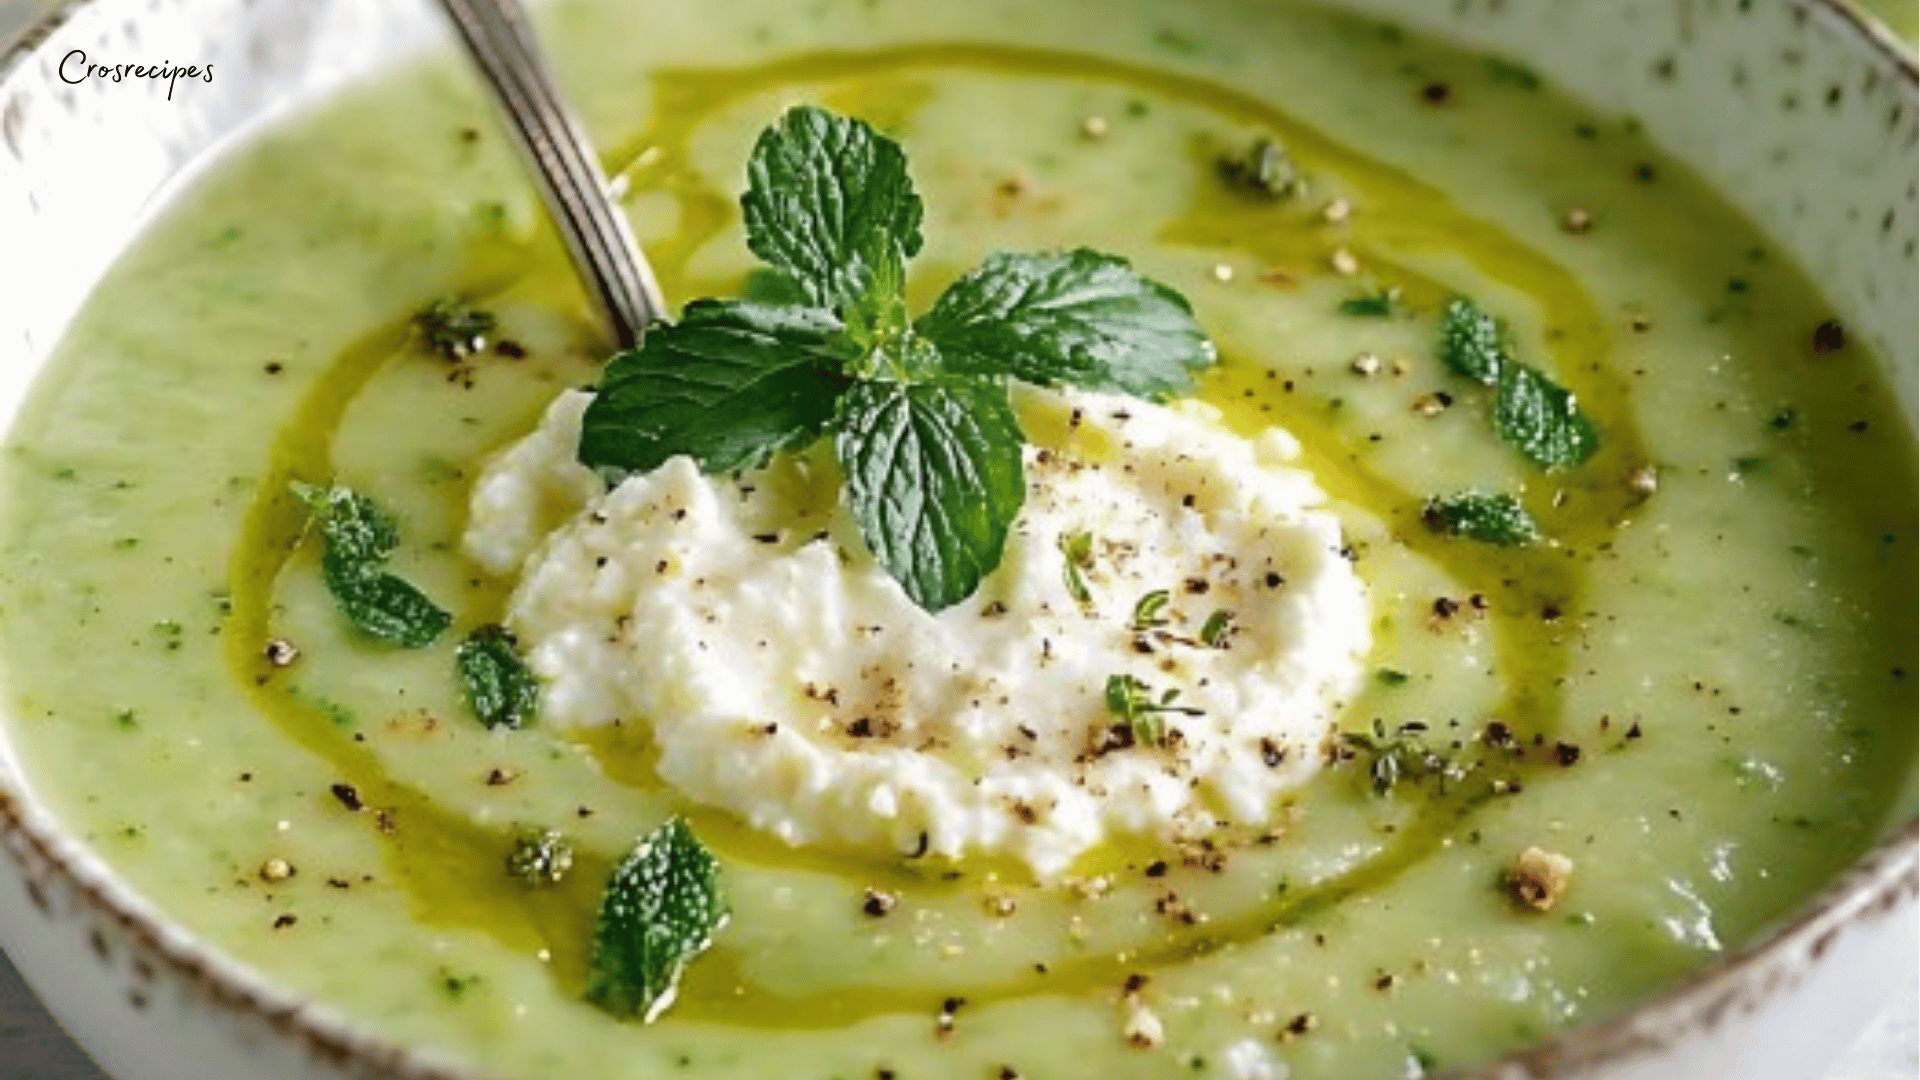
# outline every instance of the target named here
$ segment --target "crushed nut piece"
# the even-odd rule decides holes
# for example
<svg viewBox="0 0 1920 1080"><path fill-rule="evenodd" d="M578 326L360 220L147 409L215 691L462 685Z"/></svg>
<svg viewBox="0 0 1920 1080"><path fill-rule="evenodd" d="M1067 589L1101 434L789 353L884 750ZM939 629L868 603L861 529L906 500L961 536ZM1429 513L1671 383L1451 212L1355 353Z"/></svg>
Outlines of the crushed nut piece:
<svg viewBox="0 0 1920 1080"><path fill-rule="evenodd" d="M1350 250L1344 247L1335 248L1329 259L1329 264L1337 273L1351 276L1359 271L1359 262Z"/></svg>
<svg viewBox="0 0 1920 1080"><path fill-rule="evenodd" d="M300 656L300 650L289 641L275 638L265 646L264 655L269 664L276 668L285 668L292 665Z"/></svg>
<svg viewBox="0 0 1920 1080"><path fill-rule="evenodd" d="M1532 911L1545 912L1553 909L1567 890L1574 865L1572 860L1562 855L1530 846L1523 851L1506 873L1505 886L1512 899L1519 905Z"/></svg>
<svg viewBox="0 0 1920 1080"><path fill-rule="evenodd" d="M1650 495L1656 492L1659 484L1658 471L1654 466L1646 465L1635 470L1629 477L1629 486L1636 492L1642 495Z"/></svg>
<svg viewBox="0 0 1920 1080"><path fill-rule="evenodd" d="M1231 281L1234 276L1234 269L1230 264L1222 262L1214 265L1211 272L1214 279L1219 282L1224 283Z"/></svg>
<svg viewBox="0 0 1920 1080"><path fill-rule="evenodd" d="M1352 208L1350 202L1343 198L1335 198L1324 206L1321 212L1321 217L1325 222L1336 224L1346 221L1351 216Z"/></svg>
<svg viewBox="0 0 1920 1080"><path fill-rule="evenodd" d="M1161 1044L1165 1038L1163 1025L1156 1013L1145 1004L1138 994L1128 994L1123 1003L1126 1011L1123 1034L1129 1045L1142 1049L1150 1049Z"/></svg>
<svg viewBox="0 0 1920 1080"><path fill-rule="evenodd" d="M1593 218L1591 212L1583 207L1574 207L1566 212L1562 224L1564 230L1569 233L1577 235L1589 232L1593 225Z"/></svg>
<svg viewBox="0 0 1920 1080"><path fill-rule="evenodd" d="M1380 370L1382 363L1377 355L1370 353L1362 353L1354 358L1350 366L1351 370L1356 374L1365 377L1370 377L1374 375Z"/></svg>
<svg viewBox="0 0 1920 1080"><path fill-rule="evenodd" d="M259 877L264 881L270 883L277 883L285 881L293 877L296 872L294 867L284 859L276 857L265 861L259 871Z"/></svg>
<svg viewBox="0 0 1920 1080"><path fill-rule="evenodd" d="M1104 139L1110 132L1110 124L1103 116L1093 115L1084 119L1081 125L1081 132L1084 137L1093 140Z"/></svg>

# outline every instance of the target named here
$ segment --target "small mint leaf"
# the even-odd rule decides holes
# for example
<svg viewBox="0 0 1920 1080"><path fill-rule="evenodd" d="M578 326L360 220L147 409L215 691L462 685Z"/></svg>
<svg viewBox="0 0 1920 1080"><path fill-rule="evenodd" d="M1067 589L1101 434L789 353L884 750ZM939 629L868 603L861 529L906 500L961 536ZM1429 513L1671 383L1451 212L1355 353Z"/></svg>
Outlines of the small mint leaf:
<svg viewBox="0 0 1920 1080"><path fill-rule="evenodd" d="M1586 417L1579 412L1574 395L1535 369L1512 363L1501 373L1494 409L1494 424L1497 435L1516 448L1533 463L1550 472L1568 469L1585 462L1598 448L1598 436Z"/></svg>
<svg viewBox="0 0 1920 1080"><path fill-rule="evenodd" d="M837 451L846 481L847 501L876 560L921 608L937 612L967 597L1000 562L1007 533L1024 500L1023 439L1002 379L944 379L923 383L859 382L842 398Z"/></svg>
<svg viewBox="0 0 1920 1080"><path fill-rule="evenodd" d="M590 965L587 999L619 1018L638 1018L649 1024L672 1004L685 966L711 946L714 934L727 922L728 910L720 889L718 862L681 819L673 817L647 836L615 869L601 903Z"/></svg>
<svg viewBox="0 0 1920 1080"><path fill-rule="evenodd" d="M864 122L807 105L789 109L760 135L748 162L748 187L742 199L748 248L766 263L788 274L813 305L837 309L865 293L873 270L872 254L881 247L892 246L904 260L921 250L922 203L911 182L902 148Z"/></svg>
<svg viewBox="0 0 1920 1080"><path fill-rule="evenodd" d="M503 727L518 729L533 721L537 711L539 685L519 654L516 640L510 631L499 625L484 625L472 631L456 651L456 664L464 695L474 714L489 728Z"/></svg>
<svg viewBox="0 0 1920 1080"><path fill-rule="evenodd" d="M1455 298L1443 309L1440 342L1440 358L1457 374L1489 386L1497 384L1510 359L1498 321L1470 299Z"/></svg>
<svg viewBox="0 0 1920 1080"><path fill-rule="evenodd" d="M1537 540L1540 534L1538 526L1517 498L1509 494L1489 495L1471 492L1430 499L1422 510L1423 520L1436 531L1501 546L1524 546Z"/></svg>
<svg viewBox="0 0 1920 1080"><path fill-rule="evenodd" d="M405 648L421 648L433 643L450 625L452 616L407 581L389 573L354 570L330 557L323 561L323 576L342 609L356 627L369 635Z"/></svg>
<svg viewBox="0 0 1920 1080"><path fill-rule="evenodd" d="M740 300L774 306L807 306L809 301L806 291L790 275L770 267L760 266L748 271L740 290Z"/></svg>
<svg viewBox="0 0 1920 1080"><path fill-rule="evenodd" d="M688 305L678 324L651 327L639 347L615 355L583 420L578 459L590 468L617 473L648 472L678 454L693 456L707 472L724 472L759 464L775 451L806 442L818 434L832 415L835 400L847 384L832 343L840 322L825 310L704 299Z"/></svg>
<svg viewBox="0 0 1920 1080"><path fill-rule="evenodd" d="M1184 296L1135 272L1124 258L1084 249L1034 254L997 254L951 285L916 326L939 350L949 370L972 374L1005 374L1040 385L1068 384L1092 390L1118 392L1156 400L1190 389L1195 371L1214 363L1215 352Z"/></svg>
<svg viewBox="0 0 1920 1080"><path fill-rule="evenodd" d="M343 486L319 487L294 480L290 486L293 494L311 508L325 544L321 575L346 616L358 628L371 636L408 648L423 647L435 641L451 622L451 616L408 582L383 570L384 563L400 543L396 520L372 500Z"/></svg>
<svg viewBox="0 0 1920 1080"><path fill-rule="evenodd" d="M326 545L327 557L354 565L365 563L378 564L384 562L399 545L399 535L395 519L369 498L343 486L321 487L294 480L290 486L295 495L312 509Z"/></svg>

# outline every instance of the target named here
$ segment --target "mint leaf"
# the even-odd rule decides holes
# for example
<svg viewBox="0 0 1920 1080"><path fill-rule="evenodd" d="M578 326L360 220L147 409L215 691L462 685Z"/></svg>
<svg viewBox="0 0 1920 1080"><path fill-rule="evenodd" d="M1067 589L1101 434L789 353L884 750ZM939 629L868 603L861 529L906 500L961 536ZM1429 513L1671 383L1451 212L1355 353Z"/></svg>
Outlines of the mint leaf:
<svg viewBox="0 0 1920 1080"><path fill-rule="evenodd" d="M1489 386L1496 385L1510 358L1497 320L1469 299L1455 298L1443 310L1439 352L1442 360L1457 374Z"/></svg>
<svg viewBox="0 0 1920 1080"><path fill-rule="evenodd" d="M922 205L910 179L902 147L863 122L806 105L789 109L759 136L748 163L748 187L742 199L748 248L766 263L789 274L813 305L836 308L865 293L872 270L875 251L892 246L906 259L920 251Z"/></svg>
<svg viewBox="0 0 1920 1080"><path fill-rule="evenodd" d="M1442 360L1457 374L1496 388L1493 420L1496 433L1535 464L1550 472L1575 467L1589 458L1598 449L1598 437L1589 420L1578 411L1574 396L1538 370L1516 362L1499 322L1470 299L1456 298L1443 311L1439 350Z"/></svg>
<svg viewBox="0 0 1920 1080"><path fill-rule="evenodd" d="M591 959L587 992L588 1000L616 1016L651 1023L672 1004L685 966L711 946L713 935L724 925L729 914L720 890L718 861L678 817L665 821L617 865L602 900Z"/></svg>
<svg viewBox="0 0 1920 1080"><path fill-rule="evenodd" d="M687 305L678 324L651 327L639 347L615 355L585 413L578 458L587 467L614 472L649 472L677 454L693 456L707 472L723 472L759 464L776 451L817 436L833 414L835 400L848 384L830 341L841 325L829 312L810 308L771 306L747 302L703 300Z"/></svg>
<svg viewBox="0 0 1920 1080"><path fill-rule="evenodd" d="M1533 463L1550 472L1573 468L1588 459L1598 448L1598 436L1587 419L1578 411L1575 396L1535 369L1516 364L1508 367L1500 377L1493 418L1496 432L1505 441L1519 449Z"/></svg>
<svg viewBox="0 0 1920 1080"><path fill-rule="evenodd" d="M456 664L464 695L474 714L489 728L504 727L518 729L531 722L537 713L538 684L519 654L516 640L510 631L499 625L483 625L472 631L456 651Z"/></svg>
<svg viewBox="0 0 1920 1080"><path fill-rule="evenodd" d="M289 484L294 495L311 508L326 545L326 558L349 564L382 563L397 549L399 542L397 521L371 499L342 486L321 487L296 480Z"/></svg>
<svg viewBox="0 0 1920 1080"><path fill-rule="evenodd" d="M1510 494L1489 495L1467 492L1429 500L1422 511L1423 520L1434 530L1500 546L1524 546L1540 538L1538 526L1518 500Z"/></svg>
<svg viewBox="0 0 1920 1080"><path fill-rule="evenodd" d="M1038 254L997 254L950 286L915 328L937 346L949 370L973 374L1006 374L1044 386L1065 383L1093 390L1121 392L1156 400L1191 388L1194 370L1213 364L1215 350L1180 293L1137 274L1125 259L1084 249Z"/></svg>
<svg viewBox="0 0 1920 1080"><path fill-rule="evenodd" d="M409 582L389 573L350 569L330 558L323 562L323 576L344 612L357 628L372 636L406 648L419 648L432 644L451 623L451 616Z"/></svg>
<svg viewBox="0 0 1920 1080"><path fill-rule="evenodd" d="M740 300L761 304L777 306L806 306L808 302L806 291L790 276L778 270L764 266L754 268L748 271L740 289Z"/></svg>
<svg viewBox="0 0 1920 1080"><path fill-rule="evenodd" d="M949 378L923 383L859 382L842 398L837 453L845 476L848 503L875 558L921 608L937 612L967 597L999 562L1008 531L1025 497L1021 436L1003 381Z"/></svg>
<svg viewBox="0 0 1920 1080"><path fill-rule="evenodd" d="M322 578L354 626L371 636L408 648L423 647L435 641L451 622L451 616L408 582L383 570L384 562L400 544L396 520L369 498L337 485L326 489L296 481L290 485L294 494L312 508L323 537Z"/></svg>

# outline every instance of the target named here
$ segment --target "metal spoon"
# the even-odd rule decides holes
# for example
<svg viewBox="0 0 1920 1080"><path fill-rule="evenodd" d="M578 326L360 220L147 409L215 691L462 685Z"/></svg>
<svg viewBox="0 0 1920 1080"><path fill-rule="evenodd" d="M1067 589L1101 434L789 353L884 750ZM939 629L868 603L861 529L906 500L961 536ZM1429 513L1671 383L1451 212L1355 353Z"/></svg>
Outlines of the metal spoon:
<svg viewBox="0 0 1920 1080"><path fill-rule="evenodd" d="M505 115L538 182L551 217L561 233L579 275L622 348L635 345L648 324L667 317L664 296L621 211L609 193L608 182L578 122L559 93L520 0L439 0Z"/></svg>

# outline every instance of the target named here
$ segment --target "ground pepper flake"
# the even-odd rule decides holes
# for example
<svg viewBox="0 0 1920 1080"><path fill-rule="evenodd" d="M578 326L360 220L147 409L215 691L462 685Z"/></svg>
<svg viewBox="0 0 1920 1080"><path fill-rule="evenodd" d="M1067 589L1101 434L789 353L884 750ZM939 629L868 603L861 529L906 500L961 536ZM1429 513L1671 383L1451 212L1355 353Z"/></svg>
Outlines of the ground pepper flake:
<svg viewBox="0 0 1920 1080"><path fill-rule="evenodd" d="M337 801L348 811L357 812L364 808L364 804L358 791L353 785L345 783L338 783L331 786L330 791Z"/></svg>
<svg viewBox="0 0 1920 1080"><path fill-rule="evenodd" d="M1838 351L1845 346L1845 334L1841 323L1836 320L1826 320L1817 325L1812 335L1812 345L1815 355L1827 355Z"/></svg>

